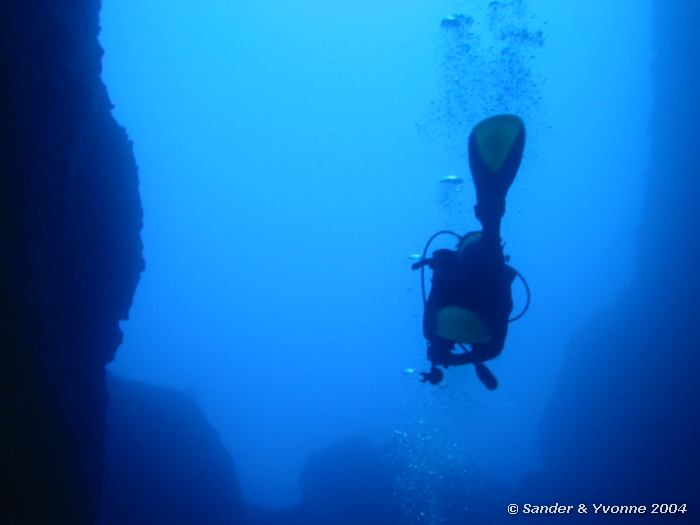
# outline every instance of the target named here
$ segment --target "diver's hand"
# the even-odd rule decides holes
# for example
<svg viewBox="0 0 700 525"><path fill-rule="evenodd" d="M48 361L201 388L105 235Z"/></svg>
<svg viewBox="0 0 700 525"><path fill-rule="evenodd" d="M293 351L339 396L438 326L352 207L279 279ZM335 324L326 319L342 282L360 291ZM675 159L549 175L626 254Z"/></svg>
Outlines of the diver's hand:
<svg viewBox="0 0 700 525"><path fill-rule="evenodd" d="M427 259L422 259L412 264L411 268L413 269L411 270L417 270L427 265L427 266L431 267L431 263L432 261L433 260L425 258Z"/></svg>
<svg viewBox="0 0 700 525"><path fill-rule="evenodd" d="M429 382L430 384L437 385L442 381L444 376L442 371L438 367L432 366L430 372L421 372L421 382L426 383L424 382Z"/></svg>

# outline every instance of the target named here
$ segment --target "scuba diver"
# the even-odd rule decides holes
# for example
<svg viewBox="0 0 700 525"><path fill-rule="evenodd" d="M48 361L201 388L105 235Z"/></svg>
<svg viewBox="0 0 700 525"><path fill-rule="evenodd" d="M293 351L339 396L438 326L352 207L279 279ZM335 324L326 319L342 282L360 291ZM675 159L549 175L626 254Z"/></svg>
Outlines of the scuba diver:
<svg viewBox="0 0 700 525"><path fill-rule="evenodd" d="M508 259L504 254L500 236L501 220L505 212L506 195L517 173L524 149L525 131L523 121L515 115L499 115L484 120L475 126L469 137L469 163L476 190L475 214L483 229L462 236L450 231L441 231L432 236L426 245L421 259L411 267L420 270L424 307L423 332L427 342L427 356L431 364L431 371L421 373L422 381L437 385L443 380L443 371L439 368L473 363L478 378L490 391L498 387L498 380L483 363L498 356L503 349L509 323L523 316L529 305L530 293L527 284L520 274L507 264ZM527 302L522 312L510 319L513 307L511 286L516 276L521 278L527 293ZM454 236L458 241L455 249L438 249L427 259L428 247L436 237L445 234ZM427 265L432 271L432 285L428 298L425 298L424 269Z"/></svg>

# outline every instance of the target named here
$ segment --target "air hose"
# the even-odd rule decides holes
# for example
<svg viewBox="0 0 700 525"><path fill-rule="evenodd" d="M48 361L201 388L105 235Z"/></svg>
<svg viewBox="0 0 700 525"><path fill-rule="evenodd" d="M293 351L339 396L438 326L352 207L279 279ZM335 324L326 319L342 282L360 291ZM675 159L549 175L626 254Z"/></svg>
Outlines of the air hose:
<svg viewBox="0 0 700 525"><path fill-rule="evenodd" d="M520 313L513 317L509 319L509 323L515 322L523 317L529 309L531 301L531 293L530 288L526 280L520 272L513 268L513 270L518 278L520 279L525 289L526 293L526 303Z"/></svg>
<svg viewBox="0 0 700 525"><path fill-rule="evenodd" d="M428 240L425 245L422 255L421 262L424 263L420 265L421 289L423 303L425 308L427 301L425 287L425 279L424 275L425 261L427 261L427 255L429 248L431 244L435 239L441 235L451 235L457 238L458 242L461 241L462 237L454 231L448 230L441 230L432 235Z"/></svg>

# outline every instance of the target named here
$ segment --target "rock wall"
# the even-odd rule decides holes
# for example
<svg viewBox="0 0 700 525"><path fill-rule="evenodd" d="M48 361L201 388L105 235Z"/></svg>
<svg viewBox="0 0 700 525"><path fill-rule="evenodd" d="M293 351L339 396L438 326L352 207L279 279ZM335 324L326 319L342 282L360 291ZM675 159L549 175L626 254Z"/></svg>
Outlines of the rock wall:
<svg viewBox="0 0 700 525"><path fill-rule="evenodd" d="M264 509L251 509L249 520L250 525L322 525L326 524L349 525L359 524L376 525L394 523L403 523L399 504L395 493L394 472L385 450L372 445L369 439L362 437L352 437L334 443L309 455L300 477L302 503L296 507L279 511L268 511Z"/></svg>
<svg viewBox="0 0 700 525"><path fill-rule="evenodd" d="M650 124L652 140L651 160L646 211L640 233L640 287L656 288L663 299L693 301L699 290L700 277L695 270L700 252L700 242L695 230L700 214L700 186L697 175L700 168L700 149L697 143L697 123L700 118L700 104L698 100L700 89L700 36L697 31L697 21L700 16L700 4L681 0L654 0L654 58L652 66L654 90L654 104Z"/></svg>
<svg viewBox="0 0 700 525"><path fill-rule="evenodd" d="M140 231L142 218L136 165L126 133L113 119L106 89L100 79L102 51L98 42L100 0L6 0L0 4L0 60L3 76L0 86L0 357L1 438L0 445L0 523L42 523L79 525L95 522L100 487L104 413L106 405L104 365L111 360L122 338L118 322L126 318L143 265Z"/></svg>
<svg viewBox="0 0 700 525"><path fill-rule="evenodd" d="M112 359L121 339L118 321L126 318L143 263L140 238L141 216L136 165L126 133L112 118L106 90L100 79L99 0L6 0L0 4L0 147L0 493L0 523L92 524L97 519L100 494L106 394L104 365ZM695 304L700 288L697 266L700 246L694 227L700 223L700 184L696 181L700 160L694 124L700 120L700 34L694 26L700 18L700 3L655 0L654 110L651 123L653 142L647 211L641 228L638 282L612 308L587 324L569 348L569 361L541 429L546 469L526 482L520 494L540 501L605 499L608 503L687 503L692 510L700 497L698 452L700 359ZM305 474L305 505L286 516L286 521L364 516L367 520L396 515L387 493L363 509L327 498L352 495L377 475L358 475L356 484L340 475L334 490L313 481L326 479L324 455L316 457ZM235 507L238 497L233 478L227 477ZM225 506L226 495L216 501Z"/></svg>
<svg viewBox="0 0 700 525"><path fill-rule="evenodd" d="M107 411L103 493L99 524L104 525L148 525L157 524L180 525L232 525L245 522L245 512L238 482L232 461L220 441L218 435L195 402L184 395L170 389L123 380L110 376L108 380L110 403Z"/></svg>
<svg viewBox="0 0 700 525"><path fill-rule="evenodd" d="M687 504L690 512L671 518L697 522L697 508L700 503L700 463L697 445L700 441L700 339L697 328L697 299L700 288L698 266L700 243L695 226L700 223L700 151L695 128L700 116L700 34L695 26L700 17L700 3L657 0L654 5L654 54L653 71L654 103L650 125L652 144L647 203L640 231L637 281L611 309L588 321L566 351L568 360L542 426L542 449L546 464L543 472L525 482L522 493L539 502L646 504L663 503ZM664 516L634 516L634 523L658 522Z"/></svg>

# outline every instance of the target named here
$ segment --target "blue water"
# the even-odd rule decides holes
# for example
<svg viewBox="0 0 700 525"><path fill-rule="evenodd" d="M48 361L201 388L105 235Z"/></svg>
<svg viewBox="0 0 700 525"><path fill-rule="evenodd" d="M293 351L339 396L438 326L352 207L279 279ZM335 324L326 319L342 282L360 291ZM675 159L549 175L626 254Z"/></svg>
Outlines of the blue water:
<svg viewBox="0 0 700 525"><path fill-rule="evenodd" d="M649 0L575 2L506 0L477 7L457 0L368 2L150 1L122 0L103 4L101 41L105 49L104 74L116 116L132 138L140 171L146 265L113 370L118 375L184 390L198 400L234 460L245 499L270 507L287 507L299 502L298 476L309 453L351 435L365 435L378 444L397 439L416 457L416 469L439 470L446 461L475 465L489 477L512 487L542 463L538 440L540 418L567 359L566 346L582 322L608 307L633 280L649 145L651 18ZM424 385L405 368L426 369L419 282L407 256L420 251L430 233L448 227L463 232L478 227L471 210L474 200L466 159L466 137L478 119L508 110L524 118L528 133L523 165L509 195L503 231L507 251L534 291L529 315L511 328L504 352L491 366L502 386L488 393L468 369L449 369L443 388ZM458 33L440 25L444 17L457 13L473 17L469 31ZM467 180L459 193L438 183L448 173ZM525 299L516 283L516 311Z"/></svg>

